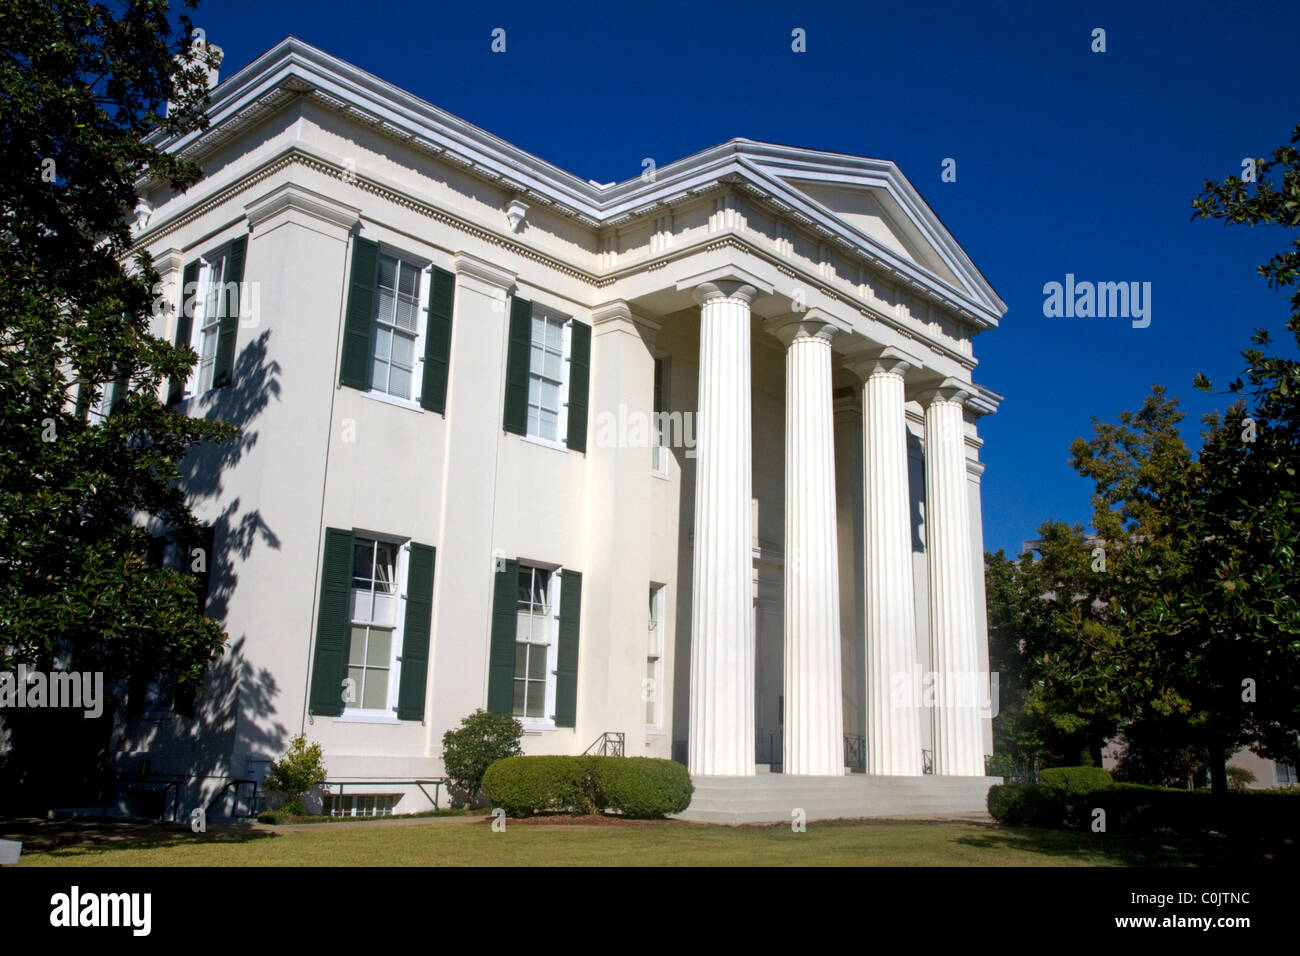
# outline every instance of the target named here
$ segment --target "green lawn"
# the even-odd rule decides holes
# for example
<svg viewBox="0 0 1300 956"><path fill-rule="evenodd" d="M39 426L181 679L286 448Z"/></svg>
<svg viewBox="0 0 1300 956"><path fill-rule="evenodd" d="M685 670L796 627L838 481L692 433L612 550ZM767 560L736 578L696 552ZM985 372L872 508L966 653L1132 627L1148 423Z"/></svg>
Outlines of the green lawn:
<svg viewBox="0 0 1300 956"><path fill-rule="evenodd" d="M810 823L805 833L793 833L788 826L768 828L710 827L669 822L627 826L542 826L508 822L504 833L493 833L487 822L377 822L346 826L317 826L275 831L222 829L203 834L161 833L105 844L83 843L24 853L20 866L266 866L647 865L839 865L918 866L1202 865L1231 862L1264 862L1272 858L1259 847L1243 847L1210 838L1136 837L1029 829L1006 829L989 824L893 821Z"/></svg>

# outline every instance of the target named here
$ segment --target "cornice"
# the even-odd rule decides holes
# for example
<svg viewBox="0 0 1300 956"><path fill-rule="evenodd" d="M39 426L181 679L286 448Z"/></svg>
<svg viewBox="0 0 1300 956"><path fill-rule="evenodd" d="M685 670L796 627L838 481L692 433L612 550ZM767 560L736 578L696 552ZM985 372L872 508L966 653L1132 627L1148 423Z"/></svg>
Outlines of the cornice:
<svg viewBox="0 0 1300 956"><path fill-rule="evenodd" d="M649 184L636 177L602 189L294 37L287 38L220 84L211 94L209 131L171 138L160 132L149 139L153 144L196 159L300 95L428 154L438 156L491 183L598 230L624 224L721 190L741 191L924 300L938 303L956 319L978 330L995 327L1006 306L893 162L735 139L657 168ZM780 178L786 175L884 188L949 268L970 288L955 288L924 267L913 264L856 229Z"/></svg>

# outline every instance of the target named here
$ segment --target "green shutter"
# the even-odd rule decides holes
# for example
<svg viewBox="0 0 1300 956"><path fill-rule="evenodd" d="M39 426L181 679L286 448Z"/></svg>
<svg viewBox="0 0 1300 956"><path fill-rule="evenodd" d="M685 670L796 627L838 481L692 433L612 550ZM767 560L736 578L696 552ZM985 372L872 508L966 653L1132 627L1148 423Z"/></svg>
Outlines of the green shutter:
<svg viewBox="0 0 1300 956"><path fill-rule="evenodd" d="M216 352L214 362L213 389L230 384L236 351L236 342L241 306L241 287L243 278L247 240L247 236L240 236L230 244L223 283L224 287L219 292L220 314Z"/></svg>
<svg viewBox="0 0 1300 956"><path fill-rule="evenodd" d="M424 720L426 683L428 670L435 555L435 548L412 542L409 555L405 620L401 656L397 715L400 720Z"/></svg>
<svg viewBox="0 0 1300 956"><path fill-rule="evenodd" d="M517 296L512 299L508 338L508 347L503 427L505 431L521 435L526 435L528 402L531 336L532 302Z"/></svg>
<svg viewBox="0 0 1300 956"><path fill-rule="evenodd" d="M108 415L115 414L128 393L130 386L129 374L124 368L116 377L111 386Z"/></svg>
<svg viewBox="0 0 1300 956"><path fill-rule="evenodd" d="M566 568L561 572L561 590L559 632L557 656L556 703L555 723L557 727L574 727L576 720L576 704L582 586L582 573Z"/></svg>
<svg viewBox="0 0 1300 956"><path fill-rule="evenodd" d="M490 712L508 715L513 713L515 659L516 649L519 566L517 560L506 560L504 570L495 574L490 652L487 708Z"/></svg>
<svg viewBox="0 0 1300 956"><path fill-rule="evenodd" d="M339 716L343 709L343 681L346 675L346 664L350 634L350 615L349 611L354 540L353 532L331 528L326 530L317 628L309 706L313 715Z"/></svg>
<svg viewBox="0 0 1300 956"><path fill-rule="evenodd" d="M197 297L197 287L200 264L198 260L194 260L185 266L183 272L181 301L177 318L177 326L174 344L179 347L189 347L191 337L194 302ZM170 381L167 402L169 406L182 400L184 396L185 378Z"/></svg>
<svg viewBox="0 0 1300 956"><path fill-rule="evenodd" d="M201 614L205 612L209 596L211 577L214 565L214 527L204 526L199 528L198 539L193 539L184 556L184 570L192 571L194 559L193 548L200 548L203 553L203 570L195 573L198 579L198 608Z"/></svg>
<svg viewBox="0 0 1300 956"><path fill-rule="evenodd" d="M587 445L589 376L590 370L591 327L575 320L572 324L569 372L567 448L585 453Z"/></svg>
<svg viewBox="0 0 1300 956"><path fill-rule="evenodd" d="M340 384L362 390L370 388L371 342L378 272L379 247L377 242L355 237L353 247L340 374Z"/></svg>
<svg viewBox="0 0 1300 956"><path fill-rule="evenodd" d="M423 378L420 402L423 407L440 414L444 413L448 380L455 284L455 276L450 272L434 267L431 275L426 327Z"/></svg>

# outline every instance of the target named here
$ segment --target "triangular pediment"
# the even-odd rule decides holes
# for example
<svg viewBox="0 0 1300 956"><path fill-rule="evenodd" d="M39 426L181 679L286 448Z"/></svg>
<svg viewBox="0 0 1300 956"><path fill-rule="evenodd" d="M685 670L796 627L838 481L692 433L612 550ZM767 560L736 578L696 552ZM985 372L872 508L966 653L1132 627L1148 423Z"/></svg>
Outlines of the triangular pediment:
<svg viewBox="0 0 1300 956"><path fill-rule="evenodd" d="M960 286L961 282L921 232L899 207L884 188L794 179L786 179L787 184L812 199L837 218L913 264L932 272L953 285Z"/></svg>

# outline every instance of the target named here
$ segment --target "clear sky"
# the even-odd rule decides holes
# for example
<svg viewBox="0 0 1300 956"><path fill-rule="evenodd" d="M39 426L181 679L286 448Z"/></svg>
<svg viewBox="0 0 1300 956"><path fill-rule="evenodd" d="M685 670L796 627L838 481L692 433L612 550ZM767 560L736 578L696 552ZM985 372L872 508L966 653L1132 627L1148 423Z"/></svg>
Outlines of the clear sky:
<svg viewBox="0 0 1300 956"><path fill-rule="evenodd" d="M1285 336L1286 294L1270 291L1255 270L1291 238L1278 228L1249 229L1189 219L1203 180L1240 173L1243 157L1262 156L1288 141L1300 113L1300 0L1255 2L785 3L497 3L476 5L401 2L208 0L190 16L225 53L226 76L291 33L584 178L617 182L639 175L646 156L661 165L735 136L895 160L1009 306L1000 328L976 337L976 380L1006 396L999 413L983 420L985 546L1014 552L1048 518L1087 522L1090 485L1067 466L1070 441L1091 434L1090 417L1112 422L1123 408L1137 408L1156 381L1183 399L1188 443L1199 446L1200 414L1228 402L1190 387L1198 369L1220 384L1238 375L1251 330L1262 325ZM1127 318L1045 318L1043 286L1069 273L1079 280L1151 282L1151 325L1135 329ZM492 29L506 30L506 53L490 52ZM806 53L791 51L793 29L806 31ZM945 158L956 159L956 182L940 180ZM1092 53L1094 28L1105 29L1106 52Z"/></svg>

